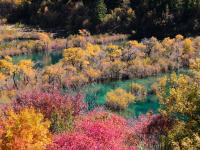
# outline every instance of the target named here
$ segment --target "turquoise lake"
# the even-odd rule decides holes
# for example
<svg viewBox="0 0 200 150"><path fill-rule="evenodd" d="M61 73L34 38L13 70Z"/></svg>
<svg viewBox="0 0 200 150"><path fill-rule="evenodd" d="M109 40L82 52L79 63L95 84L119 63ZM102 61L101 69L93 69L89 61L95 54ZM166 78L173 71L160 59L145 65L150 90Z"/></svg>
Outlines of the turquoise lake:
<svg viewBox="0 0 200 150"><path fill-rule="evenodd" d="M128 90L130 89L130 85L133 83L138 83L144 85L149 93L150 93L151 89L151 85L160 77L164 75L159 75L154 77L149 77L141 79L135 79L123 81L114 81L106 83L91 84L82 91L85 93L85 99L91 109L97 106L101 106L105 104L106 100L106 93L117 88L122 88ZM124 111L119 113L121 113L125 115L125 116L132 117L139 116L140 114L144 114L150 111L151 111L154 113L158 113L159 105L156 95L152 94L148 94L145 100L143 101L130 104L128 108Z"/></svg>

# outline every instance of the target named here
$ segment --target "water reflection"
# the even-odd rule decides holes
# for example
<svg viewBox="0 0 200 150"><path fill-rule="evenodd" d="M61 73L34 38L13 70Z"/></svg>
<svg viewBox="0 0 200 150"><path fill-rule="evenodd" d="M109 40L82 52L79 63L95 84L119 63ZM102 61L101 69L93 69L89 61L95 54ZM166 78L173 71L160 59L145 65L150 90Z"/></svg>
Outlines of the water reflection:
<svg viewBox="0 0 200 150"><path fill-rule="evenodd" d="M60 59L62 59L62 50L56 50L58 51L48 52L42 52L31 54L16 56L13 57L14 62L16 63L23 59L31 59L34 63L35 61L35 67L40 68L51 65L51 64L55 64L55 63L59 62Z"/></svg>

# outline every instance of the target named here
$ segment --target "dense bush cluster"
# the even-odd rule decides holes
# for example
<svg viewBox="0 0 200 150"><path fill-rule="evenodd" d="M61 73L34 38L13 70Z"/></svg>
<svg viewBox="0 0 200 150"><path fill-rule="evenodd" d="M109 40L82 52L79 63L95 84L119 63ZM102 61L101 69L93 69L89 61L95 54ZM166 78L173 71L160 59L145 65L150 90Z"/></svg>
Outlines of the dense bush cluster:
<svg viewBox="0 0 200 150"><path fill-rule="evenodd" d="M51 145L49 149L51 150L64 149L71 149L75 150L79 149L98 150L110 149L121 150L129 150L127 149L133 150L135 149L134 145L130 146L126 142L128 137L131 132L129 127L125 119L116 115L110 113L104 112L92 112L85 116L81 116L77 121L75 127L74 133L67 134L63 134L55 138L55 142Z"/></svg>
<svg viewBox="0 0 200 150"><path fill-rule="evenodd" d="M182 35L178 35L174 38L165 38L164 40L160 41L153 37L149 39L146 39L141 42L135 41L129 41L121 46L111 44L104 46L88 43L87 42L82 46L65 49L63 55L63 59L57 64L53 66L48 67L48 69L52 67L59 68L64 68L60 70L60 76L56 78L58 78L60 82L68 86L75 87L83 85L86 83L111 79L128 79L136 77L142 78L143 77L180 69L184 67L192 67L192 65L196 65L195 63L197 59L196 56L198 55L199 47L198 42L195 41L195 39L188 38L184 39ZM51 72L46 72L46 76L49 78L54 78L55 75L50 73ZM67 77L65 79L62 77Z"/></svg>
<svg viewBox="0 0 200 150"><path fill-rule="evenodd" d="M157 86L156 90L155 90L159 98L160 102L163 106L161 113L169 118L172 118L176 122L172 129L170 130L168 134L168 138L173 142L172 144L174 148L181 149L196 149L200 148L199 141L199 128L200 124L199 119L199 99L200 94L199 87L199 74L194 74L194 76L190 77L186 75L182 75L182 74L178 76L174 73L169 78L165 77L160 79L156 84Z"/></svg>
<svg viewBox="0 0 200 150"><path fill-rule="evenodd" d="M14 101L13 106L16 111L19 111L25 107L33 108L43 113L44 117L50 120L51 122L51 126L50 128L52 132L61 132L64 130L70 130L73 128L73 124L74 118L86 110L86 106L87 107L83 101L83 96L79 94L78 93L75 97L66 94L62 94L62 93L58 91L50 92L45 92L34 90L36 91L29 91L21 92L17 97L16 101Z"/></svg>
<svg viewBox="0 0 200 150"><path fill-rule="evenodd" d="M63 50L63 49L71 47L76 47L85 46L87 42L94 44L105 44L118 41L118 42L127 40L129 36L130 35L122 34L112 34L114 35L106 34L92 35L86 30L79 30L79 34L71 35L65 38L66 37L61 37L55 33L51 33L44 31L33 30L27 27L29 29L27 29L23 27L19 27L16 25L4 25L0 26L0 57L4 57L8 55L10 56L14 56L24 54L36 53L41 52L47 52Z"/></svg>
<svg viewBox="0 0 200 150"><path fill-rule="evenodd" d="M115 108L116 109L124 109L128 107L128 104L133 103L135 100L135 96L128 92L127 92L124 90L120 88L117 89L113 91L108 92L106 96L107 102L108 105Z"/></svg>
<svg viewBox="0 0 200 150"><path fill-rule="evenodd" d="M150 39L146 39L141 42L135 41L129 41L123 45L119 46L114 44L102 45L88 43L84 40L80 40L81 44L77 47L71 47L64 50L62 59L54 65L48 66L41 70L36 69L33 62L29 60L22 60L16 63L9 57L7 56L0 60L0 80L1 96L10 98L15 95L14 90L19 90L25 88L36 87L48 84L54 87L61 87L74 90L93 82L117 79L131 79L138 76L140 78L165 72L178 70L184 67L189 68L194 68L198 69L198 61L199 43L198 39L188 38L184 39L182 35L178 35L174 38L165 38L164 40L160 41L153 37ZM145 97L145 90L141 87L134 85L130 91L135 95L137 99ZM84 36L79 36L83 39L84 39Z"/></svg>

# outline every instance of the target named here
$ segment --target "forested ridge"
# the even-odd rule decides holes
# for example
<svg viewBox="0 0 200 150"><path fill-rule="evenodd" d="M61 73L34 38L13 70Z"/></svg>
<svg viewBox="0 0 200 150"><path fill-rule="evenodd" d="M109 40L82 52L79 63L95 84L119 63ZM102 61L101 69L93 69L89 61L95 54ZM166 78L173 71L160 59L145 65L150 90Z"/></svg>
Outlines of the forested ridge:
<svg viewBox="0 0 200 150"><path fill-rule="evenodd" d="M64 29L69 33L77 33L79 29L86 29L93 33L100 33L104 32L117 33L134 33L135 37L149 37L153 35L159 37L173 36L177 33L188 35L196 34L200 32L200 0L91 0L42 0L1 0L0 3L1 13L1 17L7 18L8 22L18 22L45 28L60 28Z"/></svg>

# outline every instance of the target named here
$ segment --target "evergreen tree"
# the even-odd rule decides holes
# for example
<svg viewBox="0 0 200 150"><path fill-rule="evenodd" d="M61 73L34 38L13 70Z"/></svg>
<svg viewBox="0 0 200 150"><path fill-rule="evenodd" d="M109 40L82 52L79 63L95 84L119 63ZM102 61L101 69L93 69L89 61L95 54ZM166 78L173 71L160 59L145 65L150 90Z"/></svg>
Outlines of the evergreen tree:
<svg viewBox="0 0 200 150"><path fill-rule="evenodd" d="M105 16L107 12L107 8L105 3L104 0L95 0L94 5L96 6L94 7L95 9L94 13L95 11L95 19L97 22L101 22L102 20Z"/></svg>

